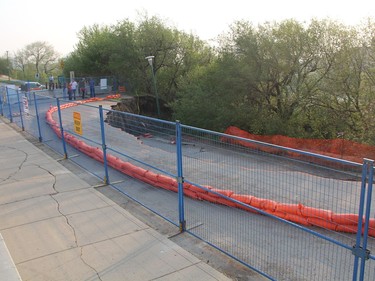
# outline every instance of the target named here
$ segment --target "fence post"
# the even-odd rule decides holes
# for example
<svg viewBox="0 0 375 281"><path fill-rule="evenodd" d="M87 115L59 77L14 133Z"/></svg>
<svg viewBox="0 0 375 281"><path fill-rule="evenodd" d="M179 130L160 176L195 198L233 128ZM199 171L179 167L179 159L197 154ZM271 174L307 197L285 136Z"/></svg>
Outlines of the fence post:
<svg viewBox="0 0 375 281"><path fill-rule="evenodd" d="M365 274L365 266L366 260L368 260L370 252L367 250L368 234L369 225L369 221L371 214L371 209L372 187L373 183L374 167L374 161L369 159L365 159L363 160L367 162L368 170L368 178L366 199L365 214L365 222L363 236L363 241L362 248L364 252L364 254L361 258L360 273L360 279L358 280L364 280Z"/></svg>
<svg viewBox="0 0 375 281"><path fill-rule="evenodd" d="M8 87L6 87L7 98L9 111L10 117L10 119L9 119L12 124L13 122L13 120L11 107L10 103L9 94Z"/></svg>
<svg viewBox="0 0 375 281"><path fill-rule="evenodd" d="M4 116L3 109L3 99L1 93L0 96L0 112L1 116Z"/></svg>
<svg viewBox="0 0 375 281"><path fill-rule="evenodd" d="M105 173L104 184L108 184L110 183L109 179L108 168L107 158L106 154L106 150L105 133L104 125L103 110L102 105L99 105L100 122L101 130L102 144L103 154L103 158Z"/></svg>
<svg viewBox="0 0 375 281"><path fill-rule="evenodd" d="M20 101L19 94L18 90L16 90L18 103L20 116L21 122L21 126L23 132L25 130L23 120L21 106Z"/></svg>
<svg viewBox="0 0 375 281"><path fill-rule="evenodd" d="M178 186L178 190L179 212L179 226L180 232L184 232L186 229L186 223L184 215L184 195L183 184L184 180L183 177L182 156L182 140L181 125L179 121L177 119L176 124L176 138L177 170L178 174L177 178Z"/></svg>
<svg viewBox="0 0 375 281"><path fill-rule="evenodd" d="M39 117L38 108L36 97L35 91L34 93L33 91L34 102L36 114L37 122L39 137L39 142L42 142L42 139L41 130Z"/></svg>
<svg viewBox="0 0 375 281"><path fill-rule="evenodd" d="M67 151L66 144L64 136L64 131L62 123L61 111L59 98L56 98L57 106L58 110L59 122L61 137L63 145L64 157L64 159L67 159Z"/></svg>
<svg viewBox="0 0 375 281"><path fill-rule="evenodd" d="M368 163L364 158L364 161L362 167L361 187L360 198L359 207L358 218L359 216L356 238L356 242L354 246L353 247L352 252L355 257L354 259L353 276L352 280L354 281L357 280L358 274L358 266L359 258L362 258L364 255L364 250L366 250L361 247L362 235L362 227L363 223L362 220L364 212L366 186L367 178Z"/></svg>

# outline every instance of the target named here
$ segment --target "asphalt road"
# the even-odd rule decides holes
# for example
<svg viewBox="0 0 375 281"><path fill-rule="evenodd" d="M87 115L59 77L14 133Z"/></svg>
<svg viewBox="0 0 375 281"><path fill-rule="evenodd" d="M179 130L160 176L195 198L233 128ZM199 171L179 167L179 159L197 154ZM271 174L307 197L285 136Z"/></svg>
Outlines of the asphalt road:
<svg viewBox="0 0 375 281"><path fill-rule="evenodd" d="M272 218L202 201L185 198L185 217L188 231L219 247L246 263L278 280L352 280L352 274L354 257L350 250L310 234L298 227L281 222ZM188 137L183 147L184 177L190 181L223 189L229 189L239 194L248 194L285 203L299 203L309 206L331 210L337 213L358 213L360 182L356 180L357 174L328 170L279 157L249 152L238 149L231 149L216 142L208 142L202 138L192 138ZM109 148L108 152L128 160L132 157L176 175L176 157L172 134L154 134L152 138L137 137L106 124L105 129L106 143ZM116 188L174 223L178 225L178 201L175 193L152 187L146 184L141 185L136 181L110 169L110 180ZM88 144L100 147L101 137L98 109L92 106L100 104L93 103L88 106L74 107L62 110L62 118L65 131L73 131L73 111L81 112L83 132L83 138ZM69 158L96 175L104 177L103 166L68 146ZM351 247L355 242L355 235L334 232L311 227L308 228ZM46 143L61 153L62 146L45 123L41 126L47 131L43 137ZM368 260L366 280L375 280L374 260ZM373 237L369 241L368 249L374 250L375 243ZM125 153L128 157L119 156L111 149ZM109 108L111 102L100 102L105 108ZM35 121L30 118L30 126L35 128ZM51 105L46 102L42 110L46 110ZM58 121L56 112L54 118Z"/></svg>

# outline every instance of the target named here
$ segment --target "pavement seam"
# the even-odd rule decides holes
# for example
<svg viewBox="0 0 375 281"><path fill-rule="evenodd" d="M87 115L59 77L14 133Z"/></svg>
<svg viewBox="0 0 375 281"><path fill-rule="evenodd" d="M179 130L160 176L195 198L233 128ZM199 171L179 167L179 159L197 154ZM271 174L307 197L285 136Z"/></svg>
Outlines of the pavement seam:
<svg viewBox="0 0 375 281"><path fill-rule="evenodd" d="M180 268L168 273L157 277L152 279L147 280L150 281L161 280L159 279L163 280L164 277L167 277L185 269L199 265L199 264L203 262L200 261L199 262L193 263L187 266L183 267ZM202 271L203 269L199 267ZM211 274L210 275L213 277Z"/></svg>
<svg viewBox="0 0 375 281"><path fill-rule="evenodd" d="M110 238L99 240L89 243L74 247L65 249L59 251L51 252L47 254L43 255L19 262L15 265L20 265L36 260L60 253L61 253L75 249L77 249L81 248L81 254L84 247L90 246L107 241L115 240L115 239L129 235L131 235L137 232L141 231L145 231L149 229L149 228L146 229L136 230L129 233L122 234L114 236ZM88 266L91 268L92 268L89 264ZM84 261L83 262L86 264Z"/></svg>
<svg viewBox="0 0 375 281"><path fill-rule="evenodd" d="M4 203L0 203L0 207L16 203L24 202L30 200L32 200L38 198L47 197L51 197L51 194L41 194L43 195L33 196L13 201L6 202ZM86 187L82 188L80 188L72 190L66 191L60 191L56 193L55 193L52 195L61 194L68 193L77 191L89 189ZM92 209L98 209L105 208L106 206L104 207L96 207ZM80 211L78 212L71 213L68 215L73 214L79 213L85 211ZM1 184L0 182L0 186L1 188ZM85 210L88 211L90 210Z"/></svg>
<svg viewBox="0 0 375 281"><path fill-rule="evenodd" d="M129 216L125 215L122 211L120 211L121 209L113 208L115 209L115 211L128 220L132 222L141 228L141 230L145 229L149 229L150 227L146 224L142 222L140 223L138 219L133 217L134 216ZM126 210L124 211L129 212L124 208L122 208L122 210ZM146 225L146 227L143 227L143 225ZM120 206L119 206L120 208L122 207ZM125 205L127 204L126 202Z"/></svg>
<svg viewBox="0 0 375 281"><path fill-rule="evenodd" d="M0 228L0 231L8 230L11 229L27 225L30 225L36 223L58 218L62 216L67 217L65 216L70 216L80 214L87 212L91 212L91 211L103 209L111 207L112 206L104 206L102 207L98 207L91 209L81 211L70 213L67 215L62 215L60 211L59 214L59 215L49 217L37 220L33 220L32 222L28 222L11 226L9 227L4 228ZM50 194L49 195L41 196L42 197L52 197ZM54 202L56 202L55 198L52 198ZM4 204L2 205L0 205L0 207L6 205ZM16 201L15 203L20 202L20 201ZM22 203L22 201L27 201L25 200L21 200ZM39 197L35 197L33 198L37 198Z"/></svg>
<svg viewBox="0 0 375 281"><path fill-rule="evenodd" d="M15 228L24 226L29 225L36 223L43 222L41 221L46 221L51 219L55 219L61 217L61 215L57 215L59 216L54 216L38 220L34 220L31 222L24 223L4 228L1 228L0 231L9 230Z"/></svg>
<svg viewBox="0 0 375 281"><path fill-rule="evenodd" d="M30 197L17 200L9 202L3 203L0 204L0 208L2 206L10 205L11 204L18 203L34 199L44 197L50 197L50 194L45 194L41 195L35 196Z"/></svg>
<svg viewBox="0 0 375 281"><path fill-rule="evenodd" d="M94 242L88 243L81 245L81 247L84 247L94 245L98 243L101 243L110 240L114 240L118 238L123 237L130 235L134 235L132 234L142 231L148 231L149 229L150 228L146 228L144 229L138 229L128 233L118 234L120 235L113 236L109 238L98 240Z"/></svg>

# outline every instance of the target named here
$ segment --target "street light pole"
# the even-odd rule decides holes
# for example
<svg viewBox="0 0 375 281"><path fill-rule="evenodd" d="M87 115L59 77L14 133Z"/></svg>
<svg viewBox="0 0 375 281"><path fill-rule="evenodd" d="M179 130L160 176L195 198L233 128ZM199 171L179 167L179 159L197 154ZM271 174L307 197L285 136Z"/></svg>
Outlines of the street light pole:
<svg viewBox="0 0 375 281"><path fill-rule="evenodd" d="M8 75L8 81L10 81L10 69L9 60L9 56L8 51L6 51L7 55L7 61Z"/></svg>
<svg viewBox="0 0 375 281"><path fill-rule="evenodd" d="M155 95L156 100L157 112L158 117L160 117L160 112L159 99L157 91L156 80L156 79L153 66L153 62L154 56L148 56L144 58L147 59L149 64L151 68L153 80Z"/></svg>

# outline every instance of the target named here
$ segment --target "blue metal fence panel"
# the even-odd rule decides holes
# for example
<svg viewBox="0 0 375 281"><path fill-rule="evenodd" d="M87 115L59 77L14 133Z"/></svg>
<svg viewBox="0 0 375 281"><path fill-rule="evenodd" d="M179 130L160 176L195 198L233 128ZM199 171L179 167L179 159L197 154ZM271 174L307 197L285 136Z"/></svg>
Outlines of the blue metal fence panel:
<svg viewBox="0 0 375 281"><path fill-rule="evenodd" d="M2 114L60 153L96 175L106 184L108 178L114 187L169 221L226 253L230 256L272 280L375 280L374 231L375 208L372 197L373 164L369 160L363 165L297 150L284 148L157 119L111 110L113 102L99 101L87 103L59 99L46 93L20 93L15 102L14 94L11 90L1 96ZM347 214L364 218L356 237L357 224L355 220L344 227L338 222ZM50 108L54 108L52 116L55 123L51 124L45 117ZM142 176L129 172L130 167L140 167ZM65 143L55 134L62 131L66 133ZM155 179L166 181L165 185L155 184ZM184 191L185 197L178 196L177 190ZM103 157L97 161L89 161L98 155ZM121 167L110 167L118 160ZM238 140L245 141L249 146L240 145ZM24 106L25 97L28 104L27 113ZM168 185L176 185L170 190L165 190ZM138 180L144 180L147 184L140 184ZM119 173L125 169L126 175ZM80 117L78 125L76 116Z"/></svg>
<svg viewBox="0 0 375 281"><path fill-rule="evenodd" d="M316 156L309 153L291 157L292 150L277 148L277 154L264 153L261 149L269 146L257 143L252 149L228 143L228 139L235 138L216 133L183 125L183 138L184 172L185 180L210 189L226 190L228 194L248 195L259 204L258 208L263 209L260 204L269 204L273 210L257 214L246 212L241 216L241 211L217 204L224 204L218 200L207 210L196 208L194 203L186 199L187 229L194 234L215 245L232 255L238 257L247 264L278 280L289 280L302 279L309 275L308 280L352 280L354 258L351 249L355 242L355 235L338 232L313 225L316 221L304 221L309 226L304 231L285 221L281 221L272 215L280 217L277 203L298 205L326 210L327 215L343 213L358 214L361 181L360 164L326 158L317 159L312 163L311 158Z"/></svg>
<svg viewBox="0 0 375 281"><path fill-rule="evenodd" d="M177 193L157 187L155 183L155 175L159 175L164 177L164 179L176 179L178 176L176 154L176 138L175 134L176 130L176 123L170 122L123 112L115 111L107 108L103 108L104 115L106 116L106 125L104 129L106 137L106 145L108 149L108 153L131 165L136 166L140 168L139 173L128 173L129 176L145 180L148 184L147 186L137 190L125 184L124 185L118 184L120 190L164 218L176 225L179 225L179 211ZM146 175L143 171L149 171Z"/></svg>

